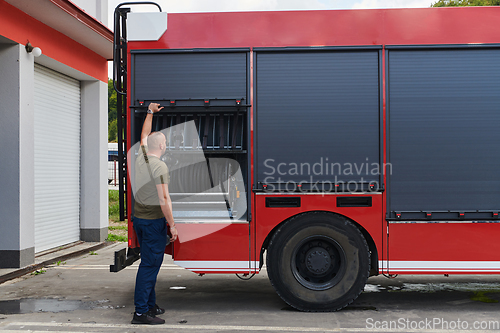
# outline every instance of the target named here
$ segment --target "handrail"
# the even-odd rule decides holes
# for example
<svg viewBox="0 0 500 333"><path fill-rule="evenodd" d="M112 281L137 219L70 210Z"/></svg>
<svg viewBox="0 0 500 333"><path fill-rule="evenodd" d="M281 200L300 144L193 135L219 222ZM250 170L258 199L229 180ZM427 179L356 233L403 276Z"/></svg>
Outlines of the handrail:
<svg viewBox="0 0 500 333"><path fill-rule="evenodd" d="M118 18L120 15L120 8L125 5L156 5L161 13L162 9L160 5L154 2L144 1L146 2L127 2L121 3L115 8L114 13L114 40L113 45L114 49L113 54L113 86L116 92L121 95L126 95L126 91L119 91L116 86L116 74L117 64L119 65L121 61L117 61L116 57L119 50L118 44L122 37L119 32L120 32L120 27ZM121 57L118 57L118 60L121 60ZM126 43L126 37L124 42Z"/></svg>
<svg viewBox="0 0 500 333"><path fill-rule="evenodd" d="M127 170L127 158L123 148L127 146L126 131L123 130L127 123L125 115L127 114L126 102L127 90L127 34L126 25L127 13L130 12L130 8L120 8L126 5L156 5L161 13L161 8L157 3L151 2L125 2L119 4L114 11L113 69L113 87L117 94L117 118L118 140L118 159L120 167L119 170L119 202L120 220L125 221L126 209L125 203L127 196L127 182L126 178ZM119 89L117 88L117 82Z"/></svg>

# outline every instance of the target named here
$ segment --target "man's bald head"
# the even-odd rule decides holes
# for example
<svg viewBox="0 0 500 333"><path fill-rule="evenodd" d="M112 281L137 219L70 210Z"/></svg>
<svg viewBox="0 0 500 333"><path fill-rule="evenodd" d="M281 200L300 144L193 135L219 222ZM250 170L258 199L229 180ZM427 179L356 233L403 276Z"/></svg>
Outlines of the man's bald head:
<svg viewBox="0 0 500 333"><path fill-rule="evenodd" d="M163 133L159 132L153 132L148 136L147 141L148 150L151 151L164 151L166 148L166 139Z"/></svg>

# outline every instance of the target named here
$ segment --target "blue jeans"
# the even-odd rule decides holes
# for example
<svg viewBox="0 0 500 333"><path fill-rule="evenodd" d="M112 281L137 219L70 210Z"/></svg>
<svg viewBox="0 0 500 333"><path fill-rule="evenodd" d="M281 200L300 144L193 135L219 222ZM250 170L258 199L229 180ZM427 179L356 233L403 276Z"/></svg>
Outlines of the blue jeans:
<svg viewBox="0 0 500 333"><path fill-rule="evenodd" d="M145 313L156 304L155 286L158 273L163 261L165 248L169 240L167 233L166 218L151 220L133 217L132 220L141 251L141 262L137 273L134 298L135 309L137 313Z"/></svg>

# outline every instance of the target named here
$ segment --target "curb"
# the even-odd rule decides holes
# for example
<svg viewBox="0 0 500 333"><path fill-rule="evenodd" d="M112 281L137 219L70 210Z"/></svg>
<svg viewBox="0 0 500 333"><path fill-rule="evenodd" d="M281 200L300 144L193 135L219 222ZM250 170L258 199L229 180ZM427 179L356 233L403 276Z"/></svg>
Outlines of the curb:
<svg viewBox="0 0 500 333"><path fill-rule="evenodd" d="M5 282L22 276L35 271L42 268L53 264L58 261L62 261L85 254L86 254L90 251L94 251L105 247L115 243L116 242L102 242L102 243L80 250L50 259L37 264L34 264L17 270L4 275L0 277L0 284Z"/></svg>

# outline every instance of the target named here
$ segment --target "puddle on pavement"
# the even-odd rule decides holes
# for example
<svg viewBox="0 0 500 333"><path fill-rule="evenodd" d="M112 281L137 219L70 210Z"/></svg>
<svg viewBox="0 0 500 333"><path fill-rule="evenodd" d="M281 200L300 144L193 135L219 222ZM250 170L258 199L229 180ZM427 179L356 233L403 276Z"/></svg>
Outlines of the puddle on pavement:
<svg viewBox="0 0 500 333"><path fill-rule="evenodd" d="M469 292L473 292L500 293L500 285L497 283L477 283L474 282L470 283L427 283L423 284L419 283L404 283L400 286L387 286L385 287L380 285L366 284L364 288L364 293L370 293L386 291L389 292L408 292L431 293L448 291Z"/></svg>
<svg viewBox="0 0 500 333"><path fill-rule="evenodd" d="M389 286L385 287L378 285L366 284L363 293L390 292L408 292L425 293L448 292L463 292L469 294L469 300L460 300L449 302L447 303L455 305L464 304L470 301L474 301L486 303L499 303L500 291L500 285L497 283L482 283L473 282L469 283L428 283L424 284L418 283L404 283L400 286Z"/></svg>
<svg viewBox="0 0 500 333"><path fill-rule="evenodd" d="M16 300L0 301L0 314L20 314L40 312L61 312L87 309L91 309L92 305L88 303L77 300L42 299L22 299Z"/></svg>

